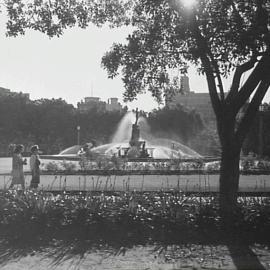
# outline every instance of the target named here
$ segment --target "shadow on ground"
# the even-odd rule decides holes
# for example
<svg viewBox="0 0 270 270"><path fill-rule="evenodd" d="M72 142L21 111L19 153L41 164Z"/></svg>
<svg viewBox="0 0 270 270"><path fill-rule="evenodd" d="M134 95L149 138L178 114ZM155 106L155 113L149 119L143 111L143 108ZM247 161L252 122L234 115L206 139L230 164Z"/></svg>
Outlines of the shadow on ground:
<svg viewBox="0 0 270 270"><path fill-rule="evenodd" d="M80 239L79 238L70 240L66 239L58 240L54 239L49 241L31 241L31 239L23 242L19 241L13 242L2 241L0 245L0 266L8 265L12 261L18 261L27 256L35 256L42 253L42 257L50 259L50 267L56 267L64 263L68 262L73 269L80 269L80 266L88 255L95 252L102 254L103 258L123 256L137 246L144 247L151 246L152 253L157 258L162 258L165 263L178 260L186 261L196 269L234 269L241 270L246 269L253 270L261 270L266 269L265 266L258 257L258 253L254 252L254 242L249 242L242 238L231 236L226 237L223 235L210 235L186 235L185 239L178 238L166 240L165 238L156 242L150 239L130 239L127 241L122 238L114 242L107 241L94 242L90 240ZM268 247L267 243L260 241L261 248ZM233 268L229 266L230 261Z"/></svg>
<svg viewBox="0 0 270 270"><path fill-rule="evenodd" d="M235 266L237 270L247 269L262 270L266 269L262 264L252 249L248 244L240 243L236 244L238 245L233 244L229 244L227 245L232 259Z"/></svg>

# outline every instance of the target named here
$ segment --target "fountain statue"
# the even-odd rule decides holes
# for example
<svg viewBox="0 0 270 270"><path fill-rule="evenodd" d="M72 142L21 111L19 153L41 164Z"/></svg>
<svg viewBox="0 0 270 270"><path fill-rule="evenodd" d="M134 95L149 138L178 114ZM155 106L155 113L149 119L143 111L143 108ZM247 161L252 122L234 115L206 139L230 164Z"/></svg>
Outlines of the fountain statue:
<svg viewBox="0 0 270 270"><path fill-rule="evenodd" d="M137 107L136 110L135 114L136 118L135 122L132 126L132 129L131 138L129 142L130 147L127 150L124 154L124 157L133 158L146 158L150 157L150 156L145 147L145 141L141 141L140 138L140 129L138 123L139 116L138 109Z"/></svg>
<svg viewBox="0 0 270 270"><path fill-rule="evenodd" d="M136 108L136 120L134 124L132 126L132 131L131 138L129 142L130 144L130 146L139 146L140 142L139 140L140 136L140 130L138 124L138 119L139 117L138 112L138 108Z"/></svg>

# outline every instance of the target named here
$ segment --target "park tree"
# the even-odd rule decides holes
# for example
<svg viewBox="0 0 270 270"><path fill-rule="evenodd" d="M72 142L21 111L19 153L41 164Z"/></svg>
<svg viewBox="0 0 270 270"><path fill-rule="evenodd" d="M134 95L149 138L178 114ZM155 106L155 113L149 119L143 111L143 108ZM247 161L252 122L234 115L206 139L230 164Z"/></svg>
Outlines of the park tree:
<svg viewBox="0 0 270 270"><path fill-rule="evenodd" d="M24 33L27 28L43 32L50 36L58 36L62 34L64 29L75 25L84 28L91 22L97 25L108 23L113 26L131 25L134 31L127 37L127 44L114 44L112 48L102 59L103 66L107 69L109 77L113 78L121 72L126 91L123 96L128 100L132 100L140 93L149 90L159 102L165 95L167 99L174 91L168 74L171 69L177 69L186 74L189 65L195 65L199 73L205 76L208 84L208 88L217 122L217 127L221 145L220 196L220 206L224 217L229 217L236 205L239 182L239 166L240 152L244 139L269 86L270 82L269 46L270 41L268 28L270 8L269 1L257 0L120 0L105 1L61 0L37 0L33 1L11 0L5 0L8 18L7 27L7 34L13 36ZM224 89L223 80L231 74L233 75L230 89ZM239 117L239 111L251 99L245 111Z"/></svg>
<svg viewBox="0 0 270 270"><path fill-rule="evenodd" d="M171 136L171 138L176 138L185 144L189 144L189 143L204 127L203 121L198 113L194 110L190 111L184 107L180 105L170 108L166 105L164 108L152 111L148 116L147 119L151 129L151 133L155 134L159 134L162 136Z"/></svg>
<svg viewBox="0 0 270 270"><path fill-rule="evenodd" d="M69 104L65 101L61 99L39 99L32 102L34 104L34 108L28 117L31 117L31 121L25 118L25 121L29 126L28 130L31 131L35 138L35 142L40 145L41 149L47 153L57 153L72 144L76 141L75 136L75 129L76 125L75 118L75 110L73 105Z"/></svg>
<svg viewBox="0 0 270 270"><path fill-rule="evenodd" d="M89 110L84 112L77 110L76 114L76 118L77 124L81 126L81 139L82 143L86 143L94 140L97 145L109 143L112 136L115 132L119 123L126 112L125 110L121 111L113 111L97 110L95 107Z"/></svg>
<svg viewBox="0 0 270 270"><path fill-rule="evenodd" d="M190 63L195 65L199 73L205 75L212 104L217 122L217 126L221 147L220 194L220 205L221 213L225 220L229 220L237 204L237 195L239 184L239 163L242 144L270 84L270 56L269 52L270 38L268 29L270 8L269 2L254 0L245 1L237 0L228 1L212 0L185 1L163 0L154 1L148 0L141 0L136 6L133 13L132 22L135 28L132 34L128 38L128 45L115 44L103 58L103 64L111 78L121 72L126 89L125 96L129 101L146 89L152 92L153 96L161 101L163 95L168 96L173 92L168 74L169 70L177 68L185 74ZM233 76L230 89L224 89L223 82L232 72ZM245 111L240 111L248 102ZM243 74L247 74L245 81Z"/></svg>

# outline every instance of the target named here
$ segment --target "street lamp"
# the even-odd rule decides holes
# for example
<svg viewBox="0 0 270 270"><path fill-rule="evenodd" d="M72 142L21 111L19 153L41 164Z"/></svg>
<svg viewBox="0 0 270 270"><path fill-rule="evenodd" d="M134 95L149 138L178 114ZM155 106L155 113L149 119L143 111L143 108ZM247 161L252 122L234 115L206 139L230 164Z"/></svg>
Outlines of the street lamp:
<svg viewBox="0 0 270 270"><path fill-rule="evenodd" d="M80 126L77 126L77 145L80 145Z"/></svg>

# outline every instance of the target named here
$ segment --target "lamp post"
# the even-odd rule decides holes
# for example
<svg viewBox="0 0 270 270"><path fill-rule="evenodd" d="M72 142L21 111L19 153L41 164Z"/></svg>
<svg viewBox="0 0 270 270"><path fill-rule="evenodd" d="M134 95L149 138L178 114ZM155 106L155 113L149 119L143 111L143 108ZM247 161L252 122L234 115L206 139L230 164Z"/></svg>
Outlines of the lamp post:
<svg viewBox="0 0 270 270"><path fill-rule="evenodd" d="M262 157L263 155L264 140L263 135L263 120L264 110L264 106L262 103L259 107L259 147L258 151L259 157Z"/></svg>
<svg viewBox="0 0 270 270"><path fill-rule="evenodd" d="M80 145L80 126L77 126L77 145Z"/></svg>

